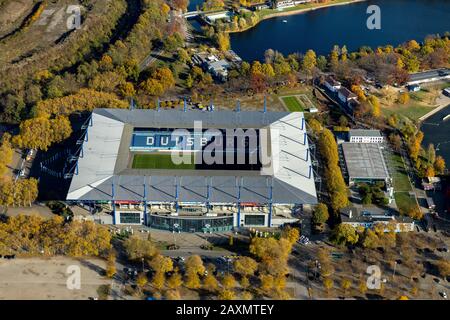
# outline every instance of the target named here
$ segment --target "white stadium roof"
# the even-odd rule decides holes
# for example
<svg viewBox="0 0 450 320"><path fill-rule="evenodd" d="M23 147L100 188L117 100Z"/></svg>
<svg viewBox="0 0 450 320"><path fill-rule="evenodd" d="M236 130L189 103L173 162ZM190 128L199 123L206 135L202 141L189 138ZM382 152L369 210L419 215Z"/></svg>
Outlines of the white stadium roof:
<svg viewBox="0 0 450 320"><path fill-rule="evenodd" d="M305 139L306 129L303 113L244 111L240 112L226 111L202 112L204 111L152 110L95 109L92 114L92 126L88 127L88 137L83 146L83 154L78 161L78 173L73 176L66 200L81 201L140 201L145 200L149 202L196 202L227 203L246 202L284 204L317 204L317 199L314 178L309 151L308 139ZM134 128L194 128L194 121L202 121L203 128L252 128L257 129L268 128L270 140L269 146L273 161L270 166L259 171L160 169L133 169L129 167L131 136ZM240 184L240 200L238 198Z"/></svg>

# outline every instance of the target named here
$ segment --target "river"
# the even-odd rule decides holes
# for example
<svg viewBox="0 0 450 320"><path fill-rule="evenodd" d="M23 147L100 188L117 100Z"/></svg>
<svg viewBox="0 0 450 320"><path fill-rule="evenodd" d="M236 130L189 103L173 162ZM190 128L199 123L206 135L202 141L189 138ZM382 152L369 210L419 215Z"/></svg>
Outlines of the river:
<svg viewBox="0 0 450 320"><path fill-rule="evenodd" d="M196 11L197 9L197 5L200 9L202 7L204 0L189 0L188 9L188 11Z"/></svg>
<svg viewBox="0 0 450 320"><path fill-rule="evenodd" d="M336 44L341 46L346 45L349 51L354 51L365 45L375 47L388 44L397 45L412 39L423 40L428 34L442 34L450 30L450 0L371 0L367 1L346 5L329 7L294 15L273 18L262 21L255 27L243 32L231 34L231 48L247 61L262 60L265 50L271 48L286 54L297 52L305 52L309 49L313 49L319 54L327 55ZM366 12L368 6L373 4L378 5L381 10L381 30L369 30L366 26L366 21L369 16Z"/></svg>
<svg viewBox="0 0 450 320"><path fill-rule="evenodd" d="M444 109L438 112L423 122L421 129L424 133L423 147L426 149L429 143L433 143L436 149L436 154L443 156L449 168L450 166L450 118L444 121L443 120L444 116L450 115L450 105Z"/></svg>

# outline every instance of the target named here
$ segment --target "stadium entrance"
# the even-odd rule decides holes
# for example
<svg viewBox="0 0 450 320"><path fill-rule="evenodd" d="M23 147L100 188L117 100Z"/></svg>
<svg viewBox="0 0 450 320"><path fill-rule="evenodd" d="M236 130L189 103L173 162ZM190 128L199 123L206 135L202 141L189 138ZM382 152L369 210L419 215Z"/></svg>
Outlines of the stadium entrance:
<svg viewBox="0 0 450 320"><path fill-rule="evenodd" d="M233 227L233 216L209 218L203 218L205 217L198 218L188 217L190 218L149 215L149 221L148 226L154 228L171 231L178 232L220 232L231 231Z"/></svg>

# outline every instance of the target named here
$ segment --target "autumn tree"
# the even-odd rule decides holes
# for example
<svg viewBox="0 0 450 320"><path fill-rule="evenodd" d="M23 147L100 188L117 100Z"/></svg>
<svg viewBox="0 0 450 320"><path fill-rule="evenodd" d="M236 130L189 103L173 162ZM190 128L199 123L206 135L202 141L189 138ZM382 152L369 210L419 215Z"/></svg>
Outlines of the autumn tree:
<svg viewBox="0 0 450 320"><path fill-rule="evenodd" d="M359 236L354 227L349 224L344 224L342 223L337 225L333 231L332 238L332 239L336 244L341 245L351 244L355 244L358 242Z"/></svg>
<svg viewBox="0 0 450 320"><path fill-rule="evenodd" d="M312 219L313 223L321 225L319 224L321 224L325 223L329 218L328 207L323 203L319 203L315 208L313 212Z"/></svg>
<svg viewBox="0 0 450 320"><path fill-rule="evenodd" d="M185 284L188 288L195 289L200 288L201 284L200 280L199 275L203 275L205 272L205 268L202 261L201 257L197 255L194 255L187 258L185 264L185 275L186 277Z"/></svg>
<svg viewBox="0 0 450 320"><path fill-rule="evenodd" d="M154 288L158 290L161 290L163 287L166 279L165 274L166 273L160 272L156 272L153 276L151 280L151 283Z"/></svg>
<svg viewBox="0 0 450 320"><path fill-rule="evenodd" d="M126 253L129 259L133 261L141 261L144 257L144 259L149 260L158 253L156 246L150 241L142 239L137 236L132 236L125 240L123 245Z"/></svg>
<svg viewBox="0 0 450 320"><path fill-rule="evenodd" d="M20 128L20 134L13 138L13 143L22 148L40 149L46 151L52 144L60 142L66 139L71 135L72 131L71 125L67 117L59 115L55 118L51 119L44 117L39 117L27 120L21 123ZM39 140L35 138L39 136Z"/></svg>
<svg viewBox="0 0 450 320"><path fill-rule="evenodd" d="M167 286L172 289L176 289L180 287L183 283L182 277L178 271L177 271L172 274L172 275L168 277L167 282Z"/></svg>
<svg viewBox="0 0 450 320"><path fill-rule="evenodd" d="M443 260L439 260L436 265L438 269L439 273L442 277L446 277L450 276L450 261L442 259Z"/></svg>
<svg viewBox="0 0 450 320"><path fill-rule="evenodd" d="M381 108L379 100L376 96L372 95L371 94L368 98L368 102L369 102L372 108L372 115L376 118L380 117L381 113Z"/></svg>
<svg viewBox="0 0 450 320"><path fill-rule="evenodd" d="M230 39L228 33L221 32L216 34L216 42L220 51L224 52L230 49Z"/></svg>
<svg viewBox="0 0 450 320"><path fill-rule="evenodd" d="M328 295L330 291L333 288L334 284L333 280L331 278L327 277L323 279L323 284L327 292Z"/></svg>
<svg viewBox="0 0 450 320"><path fill-rule="evenodd" d="M434 168L437 174L443 174L446 167L445 161L443 157L441 156L437 156L434 162Z"/></svg>
<svg viewBox="0 0 450 320"><path fill-rule="evenodd" d="M11 140L11 136L7 133L5 133L0 141L0 178L7 173L7 166L12 162L13 156L13 149L10 140Z"/></svg>
<svg viewBox="0 0 450 320"><path fill-rule="evenodd" d="M171 290L167 290L165 293L165 298L168 300L181 300L181 296L179 291L177 289L173 289Z"/></svg>
<svg viewBox="0 0 450 320"><path fill-rule="evenodd" d="M116 257L114 252L112 251L108 254L106 268L105 272L107 277L109 278L113 278L116 273L117 272L115 263Z"/></svg>
<svg viewBox="0 0 450 320"><path fill-rule="evenodd" d="M286 274L287 270L287 260L292 248L292 244L287 240L282 238L278 240L271 238L253 238L250 245L250 252L254 255L261 260L260 267L261 271L266 272L272 275Z"/></svg>
<svg viewBox="0 0 450 320"><path fill-rule="evenodd" d="M225 290L221 290L218 296L218 299L221 300L234 300L236 297L236 295L234 291L233 290L223 289Z"/></svg>
<svg viewBox="0 0 450 320"><path fill-rule="evenodd" d="M145 287L148 282L148 279L145 273L139 273L137 279L136 278L136 283L137 287L141 290Z"/></svg>
<svg viewBox="0 0 450 320"><path fill-rule="evenodd" d="M311 76L313 70L316 66L317 64L316 53L312 50L308 50L303 58L302 63L302 70L309 76Z"/></svg>
<svg viewBox="0 0 450 320"><path fill-rule="evenodd" d="M300 236L300 232L298 228L293 228L289 226L288 226L286 227L285 227L282 233L282 238L287 239L292 245L296 243L299 240Z"/></svg>
<svg viewBox="0 0 450 320"><path fill-rule="evenodd" d="M219 288L219 284L216 278L213 274L208 273L205 277L203 281L203 289L213 293L217 292Z"/></svg>
<svg viewBox="0 0 450 320"><path fill-rule="evenodd" d="M362 102L367 100L366 96L364 92L361 87L362 86L356 85L352 85L351 87L351 91L357 95L358 99L358 100Z"/></svg>
<svg viewBox="0 0 450 320"><path fill-rule="evenodd" d="M405 105L409 102L410 98L409 94L406 92L402 92L404 93L400 93L398 98L398 102L403 105Z"/></svg>
<svg viewBox="0 0 450 320"><path fill-rule="evenodd" d="M243 256L239 257L233 261L233 265L234 271L243 277L245 277L252 276L256 271L258 267L258 263L253 259L249 257Z"/></svg>
<svg viewBox="0 0 450 320"><path fill-rule="evenodd" d="M347 294L348 289L350 289L352 284L352 281L350 279L346 278L344 278L343 280L342 278L341 285L342 290L343 288L344 294Z"/></svg>

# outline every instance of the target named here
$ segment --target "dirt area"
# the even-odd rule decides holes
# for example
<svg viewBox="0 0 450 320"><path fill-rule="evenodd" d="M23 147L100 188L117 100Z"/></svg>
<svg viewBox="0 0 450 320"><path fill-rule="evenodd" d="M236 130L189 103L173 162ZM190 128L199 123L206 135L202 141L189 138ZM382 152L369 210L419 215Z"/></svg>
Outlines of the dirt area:
<svg viewBox="0 0 450 320"><path fill-rule="evenodd" d="M105 278L101 274L104 269L105 261L98 259L88 259L78 260L66 257L55 257L50 259L36 258L25 258L9 260L0 259L0 300L25 300L56 299L60 300L87 299L98 296L97 290L100 285L110 284L111 281ZM80 267L81 273L81 289L77 290L69 290L66 284L68 277L67 268L72 265L76 265Z"/></svg>
<svg viewBox="0 0 450 320"><path fill-rule="evenodd" d="M21 214L27 216L36 215L40 216L44 218L52 218L54 215L51 211L47 206L34 204L30 207L8 207L5 213L8 216L16 216ZM3 211L1 210L0 210L1 213Z"/></svg>
<svg viewBox="0 0 450 320"><path fill-rule="evenodd" d="M44 16L42 15L35 21L31 25L30 27L16 33L12 36L5 39L0 43L0 49L3 53L1 56L0 63L5 64L16 63L41 51L47 49L51 46L55 45L62 36L68 32L66 21L69 16L66 12L67 6L75 2L71 0L61 0L55 3L48 4L45 8L45 10L52 10L53 14L43 20Z"/></svg>
<svg viewBox="0 0 450 320"><path fill-rule="evenodd" d="M10 32L19 25L24 18L30 13L32 9L34 4L34 0L21 0L9 1L0 2L0 38L4 35Z"/></svg>

